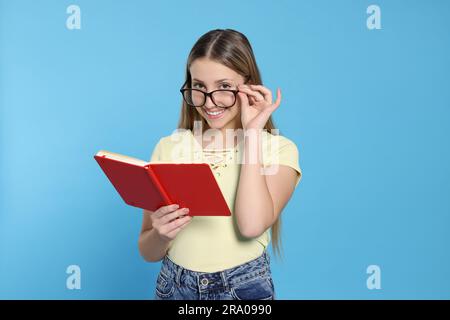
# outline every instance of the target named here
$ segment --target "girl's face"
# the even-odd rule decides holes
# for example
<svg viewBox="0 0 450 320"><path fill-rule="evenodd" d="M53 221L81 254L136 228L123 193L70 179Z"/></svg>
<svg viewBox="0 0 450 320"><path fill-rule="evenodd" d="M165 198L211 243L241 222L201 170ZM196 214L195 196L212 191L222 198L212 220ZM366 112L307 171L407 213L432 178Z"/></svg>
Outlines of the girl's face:
<svg viewBox="0 0 450 320"><path fill-rule="evenodd" d="M190 69L192 80L192 88L199 89L206 92L210 92L219 89L228 89L237 90L237 85L244 83L244 78L233 70L221 64L206 58L198 58L192 63ZM211 97L207 97L204 107L195 107L199 113L206 121L210 128L223 130L224 129L234 129L241 128L240 107L239 97L236 95L236 102L232 107L226 108L221 108L214 105L213 101L211 101Z"/></svg>

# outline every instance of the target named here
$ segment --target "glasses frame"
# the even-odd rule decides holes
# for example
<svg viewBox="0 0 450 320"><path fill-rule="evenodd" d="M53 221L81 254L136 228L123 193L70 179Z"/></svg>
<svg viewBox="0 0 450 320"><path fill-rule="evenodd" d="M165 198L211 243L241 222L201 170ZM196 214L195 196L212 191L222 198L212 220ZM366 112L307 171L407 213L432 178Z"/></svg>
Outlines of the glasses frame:
<svg viewBox="0 0 450 320"><path fill-rule="evenodd" d="M188 105L192 107L203 107L206 103L208 95L209 96L214 105L217 107L225 109L233 107L235 104L237 99L236 97L239 90L227 89L218 89L208 92L206 92L202 90L194 88L185 88L183 87L187 84L188 80L186 80L182 86L179 91L181 92L183 99L186 103ZM219 91L223 91L232 92L234 95L234 101L232 105L228 107L221 106L217 105L212 96L213 93ZM204 101L202 105L198 106L193 105L191 104L185 99L184 92L190 90L194 90L203 93L204 97ZM248 82L246 81L243 83L245 84Z"/></svg>

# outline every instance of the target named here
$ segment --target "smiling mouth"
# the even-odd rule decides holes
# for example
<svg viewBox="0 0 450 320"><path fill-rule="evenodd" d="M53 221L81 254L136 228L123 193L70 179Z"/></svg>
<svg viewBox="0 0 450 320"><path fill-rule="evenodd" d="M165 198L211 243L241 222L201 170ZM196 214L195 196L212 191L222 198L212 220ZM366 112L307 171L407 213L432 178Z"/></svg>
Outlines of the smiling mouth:
<svg viewBox="0 0 450 320"><path fill-rule="evenodd" d="M204 110L208 115L215 116L222 114L224 111L225 113L225 110L213 111L213 112L205 110Z"/></svg>

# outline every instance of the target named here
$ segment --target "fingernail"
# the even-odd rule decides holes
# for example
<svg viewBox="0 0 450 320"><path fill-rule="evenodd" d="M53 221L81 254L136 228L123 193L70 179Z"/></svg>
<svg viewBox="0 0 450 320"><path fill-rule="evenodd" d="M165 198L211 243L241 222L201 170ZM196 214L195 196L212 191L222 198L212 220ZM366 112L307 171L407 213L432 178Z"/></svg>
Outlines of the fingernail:
<svg viewBox="0 0 450 320"><path fill-rule="evenodd" d="M174 204L173 203L172 208L176 208L175 209L179 207L179 205L178 204Z"/></svg>
<svg viewBox="0 0 450 320"><path fill-rule="evenodd" d="M185 213L189 212L189 209L187 208L182 209L185 211L183 212L187 212Z"/></svg>

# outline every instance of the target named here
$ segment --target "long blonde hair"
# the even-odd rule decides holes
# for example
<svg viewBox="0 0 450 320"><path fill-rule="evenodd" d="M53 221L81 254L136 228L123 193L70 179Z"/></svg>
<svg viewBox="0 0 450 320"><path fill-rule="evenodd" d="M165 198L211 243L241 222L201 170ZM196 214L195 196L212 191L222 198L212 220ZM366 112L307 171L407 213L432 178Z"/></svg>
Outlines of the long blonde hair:
<svg viewBox="0 0 450 320"><path fill-rule="evenodd" d="M199 38L191 50L187 61L186 68L185 81L186 87L191 87L191 81L190 66L197 58L207 58L226 66L244 77L247 83L251 84L262 85L262 81L260 73L256 63L252 48L246 36L239 32L231 29L216 29L208 32ZM193 130L194 126L194 121L202 121L202 128L207 128L209 127L205 119L199 114L195 108L191 107L182 99L181 113L178 125L178 129L186 129ZM276 255L282 257L281 228L281 214L272 226L271 230L272 246ZM269 133L274 134L271 130L276 128L271 116L264 127Z"/></svg>

